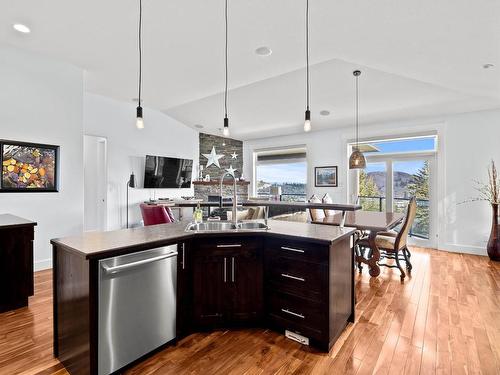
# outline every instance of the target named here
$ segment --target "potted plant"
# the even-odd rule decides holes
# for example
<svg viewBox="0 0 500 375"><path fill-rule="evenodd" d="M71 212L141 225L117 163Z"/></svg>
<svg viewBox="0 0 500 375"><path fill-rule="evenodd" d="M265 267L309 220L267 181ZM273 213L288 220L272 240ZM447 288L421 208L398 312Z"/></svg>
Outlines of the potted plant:
<svg viewBox="0 0 500 375"><path fill-rule="evenodd" d="M493 217L492 220L492 226L489 240L487 246L487 253L491 260L500 261L500 243L499 212L498 210L500 202L500 181L494 161L492 159L491 164L488 168L488 183L484 183L479 181L475 181L475 190L477 190L479 194L478 196L467 201L486 201L491 204Z"/></svg>

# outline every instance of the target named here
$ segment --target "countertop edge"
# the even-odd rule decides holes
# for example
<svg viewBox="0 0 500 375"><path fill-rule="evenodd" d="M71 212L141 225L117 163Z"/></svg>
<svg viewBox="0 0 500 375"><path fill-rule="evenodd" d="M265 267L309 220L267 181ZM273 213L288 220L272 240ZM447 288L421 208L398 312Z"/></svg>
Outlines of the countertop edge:
<svg viewBox="0 0 500 375"><path fill-rule="evenodd" d="M114 256L122 255L137 251L141 251L156 247L166 246L184 240L188 240L194 238L213 237L219 235L238 235L242 236L249 235L258 235L263 237L284 238L293 239L299 241L307 241L321 245L326 245L330 246L347 237L354 233L356 228L344 227L344 232L331 239L326 239L283 233L278 231L273 232L272 227L272 223L269 230L245 230L226 232L187 232L157 240L116 247L93 253L87 253L82 251L63 242L64 238L55 238L50 240L51 244L64 249L80 256L88 260L97 259L102 259ZM309 225L321 225L319 224L303 223Z"/></svg>

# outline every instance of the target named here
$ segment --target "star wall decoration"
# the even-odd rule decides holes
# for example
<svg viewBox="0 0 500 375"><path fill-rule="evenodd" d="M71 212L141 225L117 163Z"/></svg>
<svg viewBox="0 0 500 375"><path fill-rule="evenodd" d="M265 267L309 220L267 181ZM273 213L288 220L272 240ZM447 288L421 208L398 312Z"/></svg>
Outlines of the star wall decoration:
<svg viewBox="0 0 500 375"><path fill-rule="evenodd" d="M225 156L222 154L217 154L215 148L215 146L213 146L210 154L202 154L204 157L208 159L207 161L206 168L207 168L213 164L214 165L219 168L220 168L219 159L223 158Z"/></svg>
<svg viewBox="0 0 500 375"><path fill-rule="evenodd" d="M237 169L234 169L231 164L229 169L226 169L226 172L231 174L234 178L235 176L235 171L237 171Z"/></svg>
<svg viewBox="0 0 500 375"><path fill-rule="evenodd" d="M231 154L231 158L233 159L237 159L238 155L236 152L234 152Z"/></svg>

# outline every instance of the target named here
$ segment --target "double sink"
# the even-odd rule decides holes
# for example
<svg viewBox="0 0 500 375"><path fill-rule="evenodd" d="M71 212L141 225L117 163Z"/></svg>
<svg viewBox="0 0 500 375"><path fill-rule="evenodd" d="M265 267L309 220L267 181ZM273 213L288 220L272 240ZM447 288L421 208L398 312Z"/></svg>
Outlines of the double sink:
<svg viewBox="0 0 500 375"><path fill-rule="evenodd" d="M189 232L193 231L200 232L223 232L227 231L248 230L266 230L270 228L264 223L257 221L251 221L241 222L235 223L227 221L205 221L207 222L195 223L191 223L186 227L186 231Z"/></svg>

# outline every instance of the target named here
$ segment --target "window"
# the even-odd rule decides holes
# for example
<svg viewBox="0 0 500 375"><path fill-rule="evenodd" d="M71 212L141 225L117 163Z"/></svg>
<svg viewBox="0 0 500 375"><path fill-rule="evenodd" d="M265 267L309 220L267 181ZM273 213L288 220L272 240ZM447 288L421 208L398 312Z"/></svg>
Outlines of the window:
<svg viewBox="0 0 500 375"><path fill-rule="evenodd" d="M303 147L295 147L286 149L257 151L255 157L255 182L256 196L266 198L275 196L284 201L305 201L306 197L307 177L307 172L306 149Z"/></svg>
<svg viewBox="0 0 500 375"><path fill-rule="evenodd" d="M434 174L435 156L437 148L437 136L428 136L394 139L377 140L359 143L359 147L366 157L367 163L366 168L359 171L357 182L354 193L357 197L364 210L372 211L405 212L409 199L415 195L417 202L417 213L414 224L411 230L411 235L427 240L431 238L432 204L432 178Z"/></svg>

